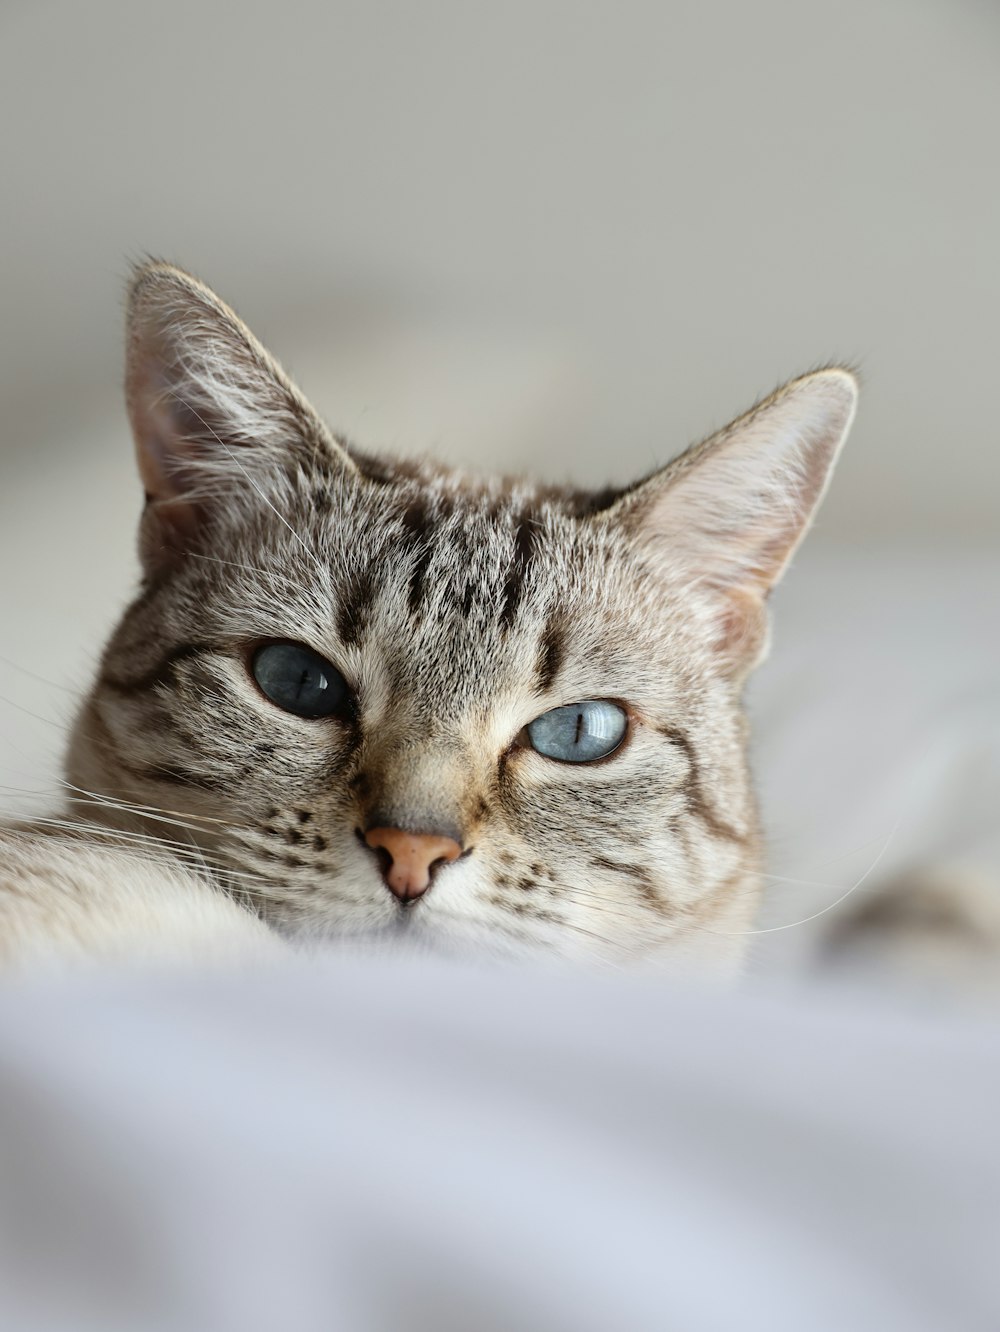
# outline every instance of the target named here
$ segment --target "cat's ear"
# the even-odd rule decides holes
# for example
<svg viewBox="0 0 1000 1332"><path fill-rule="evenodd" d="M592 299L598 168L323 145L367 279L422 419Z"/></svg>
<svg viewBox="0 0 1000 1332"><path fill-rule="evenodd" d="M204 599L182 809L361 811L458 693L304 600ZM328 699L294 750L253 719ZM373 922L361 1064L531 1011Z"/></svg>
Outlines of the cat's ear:
<svg viewBox="0 0 1000 1332"><path fill-rule="evenodd" d="M126 401L147 501L141 544L146 565L160 563L191 545L211 517L212 506L224 502L230 508L264 503L293 468L314 462L355 470L354 464L285 373L233 311L199 280L168 264L152 263L137 270L129 290L126 335Z"/></svg>
<svg viewBox="0 0 1000 1332"><path fill-rule="evenodd" d="M831 367L794 380L708 440L689 449L661 471L627 491L607 513L613 521L623 522L647 555L688 582L704 610L716 647L737 677L758 662L766 649L767 627L764 603L804 534L823 495L833 465L853 420L858 396L857 380L848 370Z"/></svg>

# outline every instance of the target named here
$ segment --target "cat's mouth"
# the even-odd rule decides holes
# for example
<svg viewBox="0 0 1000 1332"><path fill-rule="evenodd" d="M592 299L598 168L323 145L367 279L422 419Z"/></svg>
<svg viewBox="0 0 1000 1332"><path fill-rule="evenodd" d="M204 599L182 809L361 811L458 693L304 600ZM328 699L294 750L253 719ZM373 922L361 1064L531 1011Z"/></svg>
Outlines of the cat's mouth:
<svg viewBox="0 0 1000 1332"><path fill-rule="evenodd" d="M353 950L358 949L380 953L385 950L460 957L467 956L469 940L446 929L438 929L428 918L426 912L400 907L391 918L379 925L331 937L331 942L343 944Z"/></svg>

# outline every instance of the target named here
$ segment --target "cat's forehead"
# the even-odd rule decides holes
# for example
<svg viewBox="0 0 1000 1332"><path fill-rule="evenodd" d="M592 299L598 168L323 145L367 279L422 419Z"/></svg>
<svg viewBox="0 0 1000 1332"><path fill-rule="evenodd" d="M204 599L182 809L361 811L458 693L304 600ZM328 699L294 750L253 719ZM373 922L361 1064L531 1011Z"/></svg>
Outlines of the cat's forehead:
<svg viewBox="0 0 1000 1332"><path fill-rule="evenodd" d="M476 698L515 682L545 692L570 648L602 652L627 600L621 596L622 552L604 530L573 511L573 493L552 491L527 482L471 481L459 474L437 471L383 481L335 476L312 482L298 497L286 523L284 515L262 514L264 528L243 534L239 562L259 571L237 579L239 586L218 588L229 619L245 614L251 634L299 638L363 675L377 660L397 696L420 694L429 706L436 699Z"/></svg>
<svg viewBox="0 0 1000 1332"><path fill-rule="evenodd" d="M491 482L471 483L459 476L440 474L429 479L411 478L391 486L361 487L344 493L342 505L332 504L322 527L336 580L336 628L343 642L388 635L429 662L441 662L447 653L480 671L501 669L522 640L536 641L553 615L575 599L584 583L582 570L596 555L599 544L556 500L527 484Z"/></svg>
<svg viewBox="0 0 1000 1332"><path fill-rule="evenodd" d="M417 621L461 610L463 617L492 606L502 627L510 627L522 611L535 606L549 579L565 578L589 559L596 559L605 544L599 535L572 515L565 492L544 489L527 481L469 477L461 473L438 469L397 478L392 484L363 482L336 484L313 491L311 528L346 574L366 566L405 578L407 608Z"/></svg>

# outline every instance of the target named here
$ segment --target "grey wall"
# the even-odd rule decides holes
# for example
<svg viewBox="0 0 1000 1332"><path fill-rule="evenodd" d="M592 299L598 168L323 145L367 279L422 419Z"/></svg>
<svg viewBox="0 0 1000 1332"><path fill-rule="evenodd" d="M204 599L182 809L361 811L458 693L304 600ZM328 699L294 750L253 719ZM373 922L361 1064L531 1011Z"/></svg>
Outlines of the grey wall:
<svg viewBox="0 0 1000 1332"><path fill-rule="evenodd" d="M1000 20L996 6L965 0L841 0L837 6L781 0L758 3L351 3L341 0L287 0L282 4L54 2L7 6L0 16L0 186L2 193L0 401L5 484L53 495L54 464L96 435L125 450L119 407L120 285L129 259L151 250L197 270L231 299L287 360L332 419L368 443L437 448L456 457L596 480L638 472L724 420L782 378L835 356L860 361L867 383L862 416L820 526L820 537L915 536L929 541L995 540L1000 467L994 405L1000 300Z"/></svg>

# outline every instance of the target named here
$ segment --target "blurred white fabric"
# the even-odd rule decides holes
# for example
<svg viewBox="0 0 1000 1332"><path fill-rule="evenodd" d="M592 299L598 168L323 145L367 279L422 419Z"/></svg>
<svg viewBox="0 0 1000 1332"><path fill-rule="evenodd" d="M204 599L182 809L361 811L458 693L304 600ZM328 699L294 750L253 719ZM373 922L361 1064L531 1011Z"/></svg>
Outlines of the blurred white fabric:
<svg viewBox="0 0 1000 1332"><path fill-rule="evenodd" d="M1000 1100L1000 1027L917 1022L878 1003L760 992L737 997L675 991L643 979L505 969L472 971L430 959L330 957L325 962L256 974L111 976L5 984L0 1013L0 1325L29 1332L133 1332L201 1329L486 1332L514 1329L788 1332L994 1332L1000 1323L995 1247L1000 1219L996 1108Z"/></svg>

